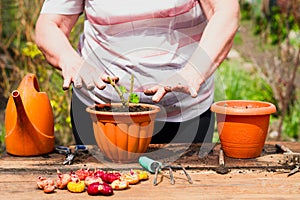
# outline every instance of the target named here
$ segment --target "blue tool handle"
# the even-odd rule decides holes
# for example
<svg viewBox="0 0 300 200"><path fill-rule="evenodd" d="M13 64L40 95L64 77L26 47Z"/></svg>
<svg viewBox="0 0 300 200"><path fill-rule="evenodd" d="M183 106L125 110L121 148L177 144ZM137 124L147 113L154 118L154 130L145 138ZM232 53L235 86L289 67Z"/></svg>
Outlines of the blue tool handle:
<svg viewBox="0 0 300 200"><path fill-rule="evenodd" d="M57 146L55 149L58 153L63 154L70 154L71 152L70 148L63 146Z"/></svg>
<svg viewBox="0 0 300 200"><path fill-rule="evenodd" d="M139 159L139 164L145 169L151 173L155 173L156 168L158 167L162 168L162 163L158 161L156 161L152 159L145 156L141 156Z"/></svg>
<svg viewBox="0 0 300 200"><path fill-rule="evenodd" d="M83 145L76 145L75 147L75 151L87 151L88 150L87 146Z"/></svg>

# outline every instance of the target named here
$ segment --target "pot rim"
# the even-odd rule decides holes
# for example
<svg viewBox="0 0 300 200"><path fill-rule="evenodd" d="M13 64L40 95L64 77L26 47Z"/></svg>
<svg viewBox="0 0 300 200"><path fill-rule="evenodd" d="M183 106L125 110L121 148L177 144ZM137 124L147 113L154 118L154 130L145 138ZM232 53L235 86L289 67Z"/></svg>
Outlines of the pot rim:
<svg viewBox="0 0 300 200"><path fill-rule="evenodd" d="M131 103L128 105L138 105L146 107L151 107L152 109L153 110L138 112L113 112L97 111L93 109L94 107L95 109L96 105L86 107L86 111L91 114L112 115L123 115L121 116L129 115L131 116L149 114L155 114L159 112L160 111L160 107L152 104L142 103ZM96 104L99 105L106 105L110 106L112 105L116 106L120 106L123 104L121 103L112 103L108 104Z"/></svg>
<svg viewBox="0 0 300 200"><path fill-rule="evenodd" d="M275 105L269 102L252 100L224 100L213 103L211 106L211 111L217 113L217 114L232 115L268 115L276 112L276 108ZM235 104L240 107L243 106L249 106L253 105L253 107L243 109L236 107L237 108L231 107ZM230 105L232 106L223 106L228 104Z"/></svg>

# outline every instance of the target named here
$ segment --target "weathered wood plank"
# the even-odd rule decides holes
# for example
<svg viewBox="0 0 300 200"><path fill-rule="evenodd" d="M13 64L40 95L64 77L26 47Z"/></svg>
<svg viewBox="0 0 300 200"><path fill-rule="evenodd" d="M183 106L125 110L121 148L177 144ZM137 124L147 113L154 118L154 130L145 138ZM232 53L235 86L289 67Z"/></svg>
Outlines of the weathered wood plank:
<svg viewBox="0 0 300 200"><path fill-rule="evenodd" d="M220 175L210 171L202 170L198 171L194 170L189 172L194 182L195 183L189 184L182 172L178 171L174 172L175 180L175 184L171 185L169 181L167 171L164 175L161 182L156 186L152 185L154 175L150 175L150 180L142 182L136 185L132 185L128 190L120 191L115 191L113 196L106 197L106 199L142 200L157 199L172 199L176 200L181 199L300 199L300 173L287 178L286 173L258 171L244 171L234 170L230 173L225 175ZM57 190L52 194L44 194L43 191L37 189L35 181L38 174L22 173L10 174L0 173L0 198L3 199L29 200L33 199L37 200L42 199L53 199L57 200L61 199L65 200L70 198L71 200L105 198L101 196L97 197L89 196L86 192L78 194L71 193L66 190ZM41 173L43 175L55 178L55 174L52 175Z"/></svg>

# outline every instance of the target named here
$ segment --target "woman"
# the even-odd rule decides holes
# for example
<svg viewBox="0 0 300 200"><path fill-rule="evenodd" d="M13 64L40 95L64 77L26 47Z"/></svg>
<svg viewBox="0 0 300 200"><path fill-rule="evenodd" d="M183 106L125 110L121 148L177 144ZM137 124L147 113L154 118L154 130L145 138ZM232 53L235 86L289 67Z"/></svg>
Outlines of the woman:
<svg viewBox="0 0 300 200"><path fill-rule="evenodd" d="M234 36L238 28L239 16L239 5L238 0L155 0L149 1L143 0L45 0L36 25L36 42L50 64L61 70L64 79L63 88L68 89L73 82L72 114L73 129L77 143L94 143L91 122L88 115L85 111L85 107L94 103L99 103L119 101L111 86L106 84L108 75L124 86L128 87L131 73L135 76L135 92L140 96L141 102L159 104L163 110L157 119L153 143L180 142L196 142L211 141L213 130L213 116L209 109L213 101L213 74L230 50ZM81 14L85 17L84 28L77 51L72 47L68 39L70 32Z"/></svg>

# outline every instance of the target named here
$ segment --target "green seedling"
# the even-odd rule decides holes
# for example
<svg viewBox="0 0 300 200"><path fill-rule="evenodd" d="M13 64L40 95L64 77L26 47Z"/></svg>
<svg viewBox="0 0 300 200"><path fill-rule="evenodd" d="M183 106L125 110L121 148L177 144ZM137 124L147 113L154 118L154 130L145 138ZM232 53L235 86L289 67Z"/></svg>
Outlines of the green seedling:
<svg viewBox="0 0 300 200"><path fill-rule="evenodd" d="M138 95L137 94L133 92L134 78L133 73L131 76L130 86L130 90L129 91L123 86L118 86L115 81L110 78L109 76L107 77L111 85L112 85L119 96L122 104L124 105L122 106L129 106L129 103L139 103L140 100ZM124 96L128 93L128 97L126 100Z"/></svg>

